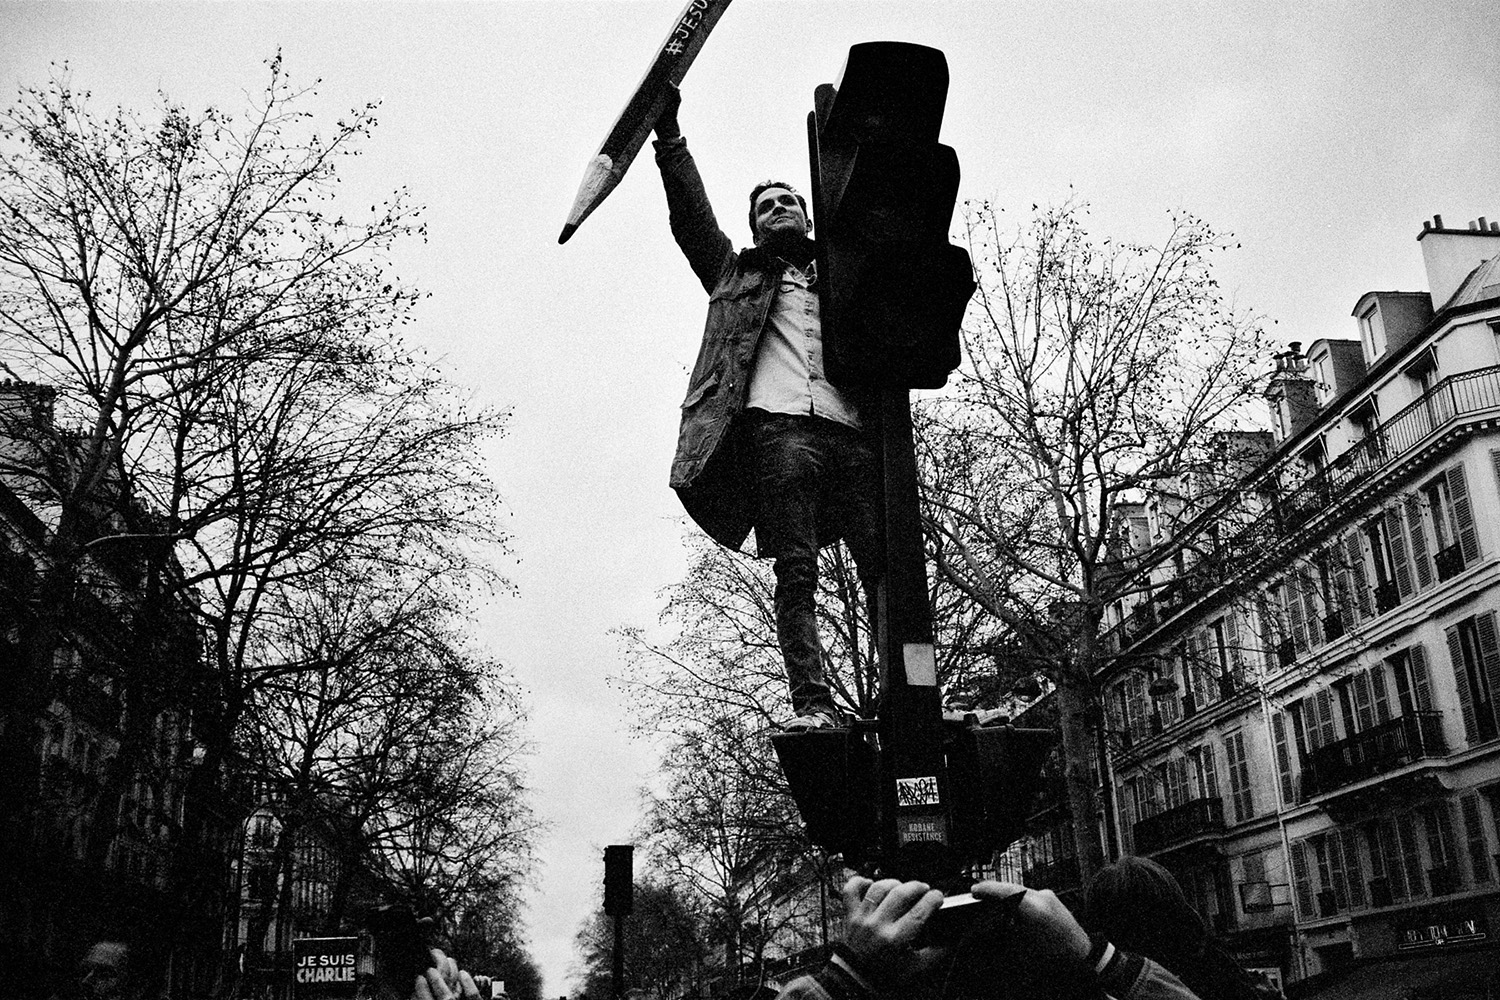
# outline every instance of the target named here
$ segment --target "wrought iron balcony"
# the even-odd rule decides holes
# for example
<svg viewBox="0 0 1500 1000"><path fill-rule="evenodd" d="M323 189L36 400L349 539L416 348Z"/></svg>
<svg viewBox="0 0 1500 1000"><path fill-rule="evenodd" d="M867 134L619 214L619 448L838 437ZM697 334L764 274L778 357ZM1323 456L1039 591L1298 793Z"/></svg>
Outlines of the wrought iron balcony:
<svg viewBox="0 0 1500 1000"><path fill-rule="evenodd" d="M1080 887L1081 883L1078 863L1076 857L1064 857L1048 862L1041 862L1024 869L1022 873L1023 883L1029 888L1061 890Z"/></svg>
<svg viewBox="0 0 1500 1000"><path fill-rule="evenodd" d="M1465 562L1460 545L1455 543L1437 551L1433 557L1439 581L1445 581L1459 574L1465 567Z"/></svg>
<svg viewBox="0 0 1500 1000"><path fill-rule="evenodd" d="M1198 836L1221 833L1224 828L1223 803L1220 797L1207 797L1192 800L1158 814L1136 822L1133 827L1136 851L1141 854L1147 854L1176 845Z"/></svg>
<svg viewBox="0 0 1500 1000"><path fill-rule="evenodd" d="M1400 602L1399 590L1397 584L1393 581L1388 581L1373 588L1377 613L1383 614L1395 608Z"/></svg>
<svg viewBox="0 0 1500 1000"><path fill-rule="evenodd" d="M1455 420L1500 412L1500 365L1461 373L1442 380L1420 398L1372 430L1367 438L1340 454L1313 475L1305 474L1296 460L1288 458L1258 482L1242 486L1205 508L1205 516L1229 530L1219 537L1213 557L1177 578L1165 583L1130 616L1100 637L1106 655L1117 655L1240 572L1281 556L1284 543L1294 538L1304 526L1364 496L1383 472ZM1396 608L1401 600L1394 581L1372 589L1379 614ZM1454 557L1438 568L1439 575L1452 568ZM1283 666L1292 659L1277 650Z"/></svg>
<svg viewBox="0 0 1500 1000"><path fill-rule="evenodd" d="M1440 712L1426 711L1400 716L1349 737L1311 751L1304 760L1303 799L1341 788L1380 774L1392 771L1421 759L1442 756L1447 750L1442 733Z"/></svg>
<svg viewBox="0 0 1500 1000"><path fill-rule="evenodd" d="M1291 483L1281 480L1281 489L1261 490L1271 503L1271 521L1255 517L1224 545L1232 561L1256 551L1265 539L1269 522L1275 535L1284 539L1330 508L1339 505L1367 486L1370 479L1449 421L1461 417L1500 409L1500 365L1454 375L1440 382L1413 403L1381 424L1370 436L1342 453L1317 473ZM1295 465L1287 462L1281 473L1295 475ZM1388 610L1398 602L1392 601L1381 610Z"/></svg>

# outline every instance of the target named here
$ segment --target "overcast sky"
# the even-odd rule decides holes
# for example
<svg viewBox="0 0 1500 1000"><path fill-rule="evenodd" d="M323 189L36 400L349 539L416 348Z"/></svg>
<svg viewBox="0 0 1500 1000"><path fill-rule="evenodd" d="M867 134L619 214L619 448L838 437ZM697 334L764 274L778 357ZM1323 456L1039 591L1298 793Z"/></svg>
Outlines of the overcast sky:
<svg viewBox="0 0 1500 1000"><path fill-rule="evenodd" d="M621 661L611 628L655 623L662 589L682 573L684 525L667 481L678 411L702 326L706 298L672 243L649 146L617 190L564 247L555 242L584 170L685 0L596 3L46 3L0 0L0 84L42 83L61 61L102 110L116 104L147 108L158 88L190 107L238 107L267 81L263 63L280 48L293 79L323 81L316 109L331 117L359 103L381 101L380 128L344 181L353 205L405 184L428 209L430 241L400 250L399 273L431 293L412 335L480 400L514 409L509 435L486 455L509 504L518 594L484 609L480 638L524 683L536 748L531 777L538 813L551 824L528 913L532 947L552 997L567 991L574 933L595 902L604 844L627 841L637 818L637 788L650 777L652 749L631 740L619 693L606 682ZM961 198L991 199L1014 219L1075 194L1091 203L1096 234L1147 242L1164 236L1169 210L1186 209L1235 234L1244 246L1221 265L1220 281L1240 305L1275 319L1280 341L1355 336L1350 310L1365 290L1426 290L1416 234L1435 212L1451 227L1500 213L1500 21L1492 1L1383 3L1147 3L867 2L738 0L723 17L685 81L682 123L726 232L743 243L748 187L769 175L806 185L805 117L816 85L835 81L851 43L888 38L944 49L952 77L943 136L962 161Z"/></svg>

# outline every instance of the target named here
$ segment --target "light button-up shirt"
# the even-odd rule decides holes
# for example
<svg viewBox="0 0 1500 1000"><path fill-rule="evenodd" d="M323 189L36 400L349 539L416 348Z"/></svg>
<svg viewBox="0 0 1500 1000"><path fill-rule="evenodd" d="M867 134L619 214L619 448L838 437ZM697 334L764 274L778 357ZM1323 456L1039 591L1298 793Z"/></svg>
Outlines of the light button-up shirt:
<svg viewBox="0 0 1500 1000"><path fill-rule="evenodd" d="M777 413L820 416L857 429L862 425L855 403L826 380L824 372L819 300L814 284L816 276L816 264L809 264L807 272L787 263L757 353L749 382L747 406Z"/></svg>

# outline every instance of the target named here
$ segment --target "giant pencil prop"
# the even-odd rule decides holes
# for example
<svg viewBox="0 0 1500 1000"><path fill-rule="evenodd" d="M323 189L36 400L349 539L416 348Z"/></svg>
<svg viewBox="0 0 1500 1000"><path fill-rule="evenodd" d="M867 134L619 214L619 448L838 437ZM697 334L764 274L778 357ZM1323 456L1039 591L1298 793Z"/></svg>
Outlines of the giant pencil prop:
<svg viewBox="0 0 1500 1000"><path fill-rule="evenodd" d="M679 84L714 26L732 0L689 0L644 77L621 113L600 149L590 162L558 242L565 243L583 221L617 186L653 128L666 102L667 86Z"/></svg>

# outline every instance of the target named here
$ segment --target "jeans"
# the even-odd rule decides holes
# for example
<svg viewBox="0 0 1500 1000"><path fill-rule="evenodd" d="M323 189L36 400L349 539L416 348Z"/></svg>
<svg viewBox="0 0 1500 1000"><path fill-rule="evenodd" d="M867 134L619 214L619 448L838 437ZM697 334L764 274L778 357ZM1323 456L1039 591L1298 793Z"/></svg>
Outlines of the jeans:
<svg viewBox="0 0 1500 1000"><path fill-rule="evenodd" d="M880 571L881 532L878 469L874 448L865 433L823 418L748 410L749 441L758 490L755 527L759 556L773 558L775 575L774 608L777 632L795 715L836 711L823 669L823 653L817 629L816 599L821 527L830 539L841 534L850 549L867 601L872 600Z"/></svg>

